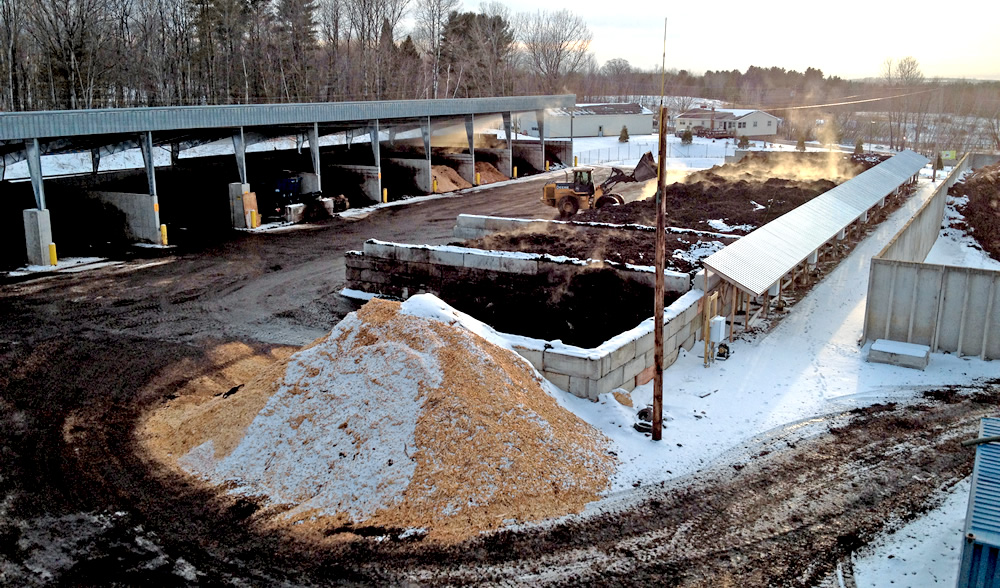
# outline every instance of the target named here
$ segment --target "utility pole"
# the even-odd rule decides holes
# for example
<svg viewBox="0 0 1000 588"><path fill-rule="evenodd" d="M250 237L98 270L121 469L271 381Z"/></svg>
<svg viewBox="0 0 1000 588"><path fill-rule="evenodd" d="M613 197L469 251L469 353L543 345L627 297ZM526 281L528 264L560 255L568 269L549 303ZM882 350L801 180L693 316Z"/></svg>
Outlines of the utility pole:
<svg viewBox="0 0 1000 588"><path fill-rule="evenodd" d="M652 431L652 440L659 441L662 437L663 364L664 356L664 342L663 338L665 247L665 218L666 214L665 193L666 174L665 168L667 137L667 108L661 106L659 114L659 142L658 185L656 195L657 217L655 249L655 264L654 339L654 377Z"/></svg>

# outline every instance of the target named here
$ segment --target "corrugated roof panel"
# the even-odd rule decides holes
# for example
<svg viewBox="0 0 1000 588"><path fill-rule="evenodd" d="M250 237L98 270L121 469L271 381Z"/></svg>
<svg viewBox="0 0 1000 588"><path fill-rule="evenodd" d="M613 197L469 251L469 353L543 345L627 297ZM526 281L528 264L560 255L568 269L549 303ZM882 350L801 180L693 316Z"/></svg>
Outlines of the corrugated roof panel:
<svg viewBox="0 0 1000 588"><path fill-rule="evenodd" d="M911 151L904 151L757 229L704 260L703 265L722 275L745 291L760 295L779 279L852 222L919 171L929 160Z"/></svg>
<svg viewBox="0 0 1000 588"><path fill-rule="evenodd" d="M422 100L256 105L231 105L197 106L0 113L0 140L10 140L189 129L290 125L301 125L315 122L364 121L375 119L393 119L532 111L555 107L572 107L575 102L575 95L539 96Z"/></svg>
<svg viewBox="0 0 1000 588"><path fill-rule="evenodd" d="M977 446L968 514L966 520L966 534L972 533L978 541L989 545L1000 546L1000 443L990 443ZM1000 435L1000 418L981 418L980 437Z"/></svg>

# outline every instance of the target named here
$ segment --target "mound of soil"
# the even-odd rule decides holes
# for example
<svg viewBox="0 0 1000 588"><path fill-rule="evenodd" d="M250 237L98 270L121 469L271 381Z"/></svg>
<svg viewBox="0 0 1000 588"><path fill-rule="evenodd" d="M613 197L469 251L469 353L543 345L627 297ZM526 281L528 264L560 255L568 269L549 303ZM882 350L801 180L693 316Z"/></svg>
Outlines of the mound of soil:
<svg viewBox="0 0 1000 588"><path fill-rule="evenodd" d="M375 299L340 322L330 335L297 353L231 395L221 394L198 406L168 406L152 415L144 429L147 446L154 455L216 485L272 507L271 524L284 524L318 538L374 534L456 540L511 523L530 521L577 512L606 488L614 466L604 436L561 406L542 387L542 380L525 360L469 331L488 333L489 328L462 317L432 296L422 294L403 304ZM246 408L263 404L253 415Z"/></svg>
<svg viewBox="0 0 1000 588"><path fill-rule="evenodd" d="M763 182L740 180L733 182L712 177L692 183L674 183L665 188L668 225L709 231L713 230L708 221L718 219L729 225L744 227L732 231L736 234L745 234L833 188L836 184L829 180L800 181L772 178ZM624 205L581 211L574 220L653 226L656 224L656 207L654 199L632 201Z"/></svg>
<svg viewBox="0 0 1000 588"><path fill-rule="evenodd" d="M457 245L481 249L538 253L582 259L604 260L650 267L655 261L655 231L625 231L590 229L571 225L554 225L546 232L524 232L498 233L478 239L467 240ZM732 242L735 238L709 238L690 233L666 233L667 269L689 273L698 271L701 267L698 261Z"/></svg>
<svg viewBox="0 0 1000 588"><path fill-rule="evenodd" d="M995 260L1000 260L1000 163L979 168L949 189L949 194L955 196L968 196L968 202L962 212L971 230L971 234L983 249Z"/></svg>
<svg viewBox="0 0 1000 588"><path fill-rule="evenodd" d="M455 169L445 165L434 165L432 168L432 179L437 181L437 192L448 192L471 187L473 185L461 177Z"/></svg>
<svg viewBox="0 0 1000 588"><path fill-rule="evenodd" d="M751 152L738 163L720 165L690 174L684 182L689 183L705 181L714 184L720 184L742 180L750 182L763 182L775 178L808 183L817 180L829 180L838 184L848 180L870 167L865 159L856 161L850 156L835 152L817 152L797 153L758 151Z"/></svg>
<svg viewBox="0 0 1000 588"><path fill-rule="evenodd" d="M477 161L475 164L475 171L480 174L480 184L486 184L509 180L510 178L501 173L499 170L490 163L481 161Z"/></svg>

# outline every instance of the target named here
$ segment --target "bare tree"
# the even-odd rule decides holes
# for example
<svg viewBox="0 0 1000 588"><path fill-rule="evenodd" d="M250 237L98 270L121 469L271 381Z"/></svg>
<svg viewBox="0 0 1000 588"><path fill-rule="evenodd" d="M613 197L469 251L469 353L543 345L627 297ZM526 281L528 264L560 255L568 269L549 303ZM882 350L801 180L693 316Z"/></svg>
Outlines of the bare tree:
<svg viewBox="0 0 1000 588"><path fill-rule="evenodd" d="M418 36L424 42L426 51L430 58L431 97L436 99L438 95L441 66L441 56L445 26L451 13L457 10L460 5L460 0L419 0L416 10L416 23Z"/></svg>
<svg viewBox="0 0 1000 588"><path fill-rule="evenodd" d="M534 14L521 14L521 40L529 71L537 76L540 89L547 93L555 93L559 91L566 76L578 72L586 63L589 47L592 40L592 33L581 18L566 10L562 10L555 12L538 11Z"/></svg>
<svg viewBox="0 0 1000 588"><path fill-rule="evenodd" d="M361 96L367 99L377 99L379 95L378 90L384 73L379 48L386 25L390 36L394 36L396 28L405 13L409 0L355 0L347 4L347 18L350 28L351 39L355 45L356 52L352 61L352 68L356 68L361 77Z"/></svg>

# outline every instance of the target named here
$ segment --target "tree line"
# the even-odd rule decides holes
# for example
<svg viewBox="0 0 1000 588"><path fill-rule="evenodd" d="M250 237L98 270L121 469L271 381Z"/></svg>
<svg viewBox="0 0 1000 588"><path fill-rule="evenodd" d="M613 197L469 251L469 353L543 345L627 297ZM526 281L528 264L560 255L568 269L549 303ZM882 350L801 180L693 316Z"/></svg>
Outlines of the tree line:
<svg viewBox="0 0 1000 588"><path fill-rule="evenodd" d="M915 58L887 59L873 78L847 81L810 67L803 71L751 66L745 71L708 71L700 75L683 70L655 71L636 68L620 57L599 65L590 50L592 35L582 18L567 10L514 14L501 2L486 2L475 11L461 11L459 0L0 0L0 111L209 104L245 104L394 99L421 99L571 93L581 102L639 102L655 108L662 87L672 113L687 110L705 98L733 107L766 109L786 121L781 130L787 138L845 142L876 138L894 148L942 146L1000 149L1000 82L926 80Z"/></svg>

